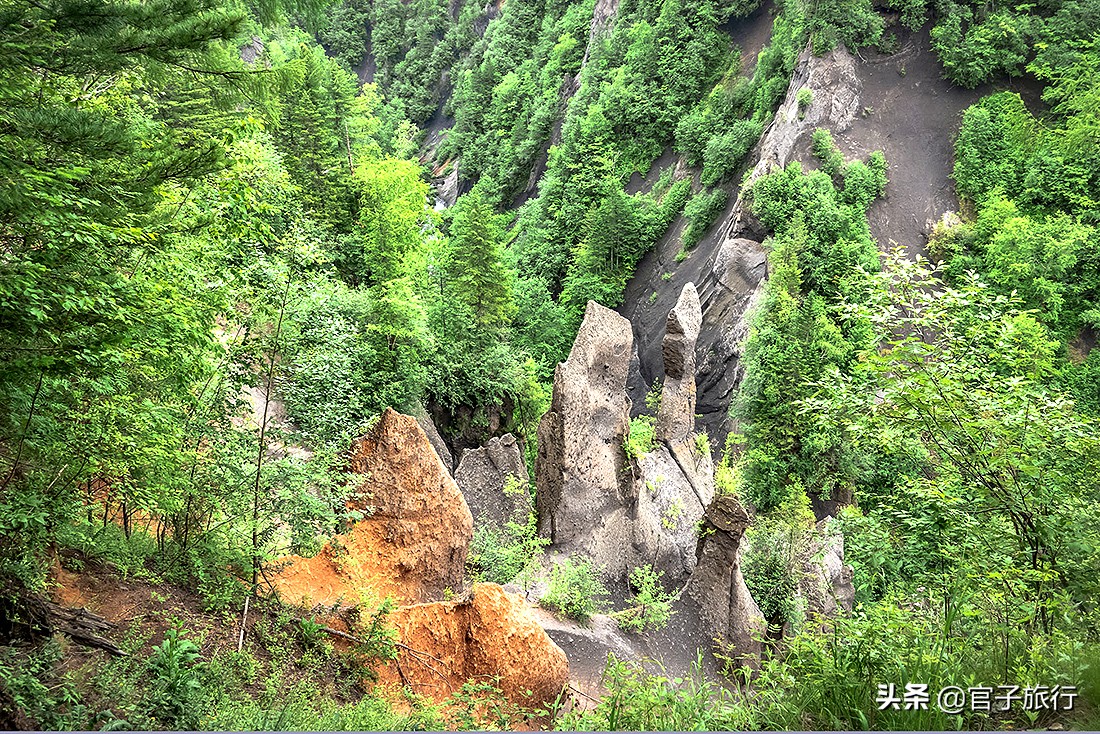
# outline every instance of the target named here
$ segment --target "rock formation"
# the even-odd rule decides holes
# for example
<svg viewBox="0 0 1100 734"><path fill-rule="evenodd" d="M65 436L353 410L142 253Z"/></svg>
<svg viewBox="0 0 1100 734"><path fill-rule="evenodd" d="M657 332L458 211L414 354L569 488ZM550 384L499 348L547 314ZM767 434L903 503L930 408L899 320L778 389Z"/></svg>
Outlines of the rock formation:
<svg viewBox="0 0 1100 734"><path fill-rule="evenodd" d="M509 521L522 523L526 521L532 507L529 486L529 476L519 443L511 433L492 439L482 448L468 450L463 453L455 474L455 480L465 498L477 525L488 523L500 527Z"/></svg>
<svg viewBox="0 0 1100 734"><path fill-rule="evenodd" d="M733 495L718 495L707 509L698 563L686 587L686 596L697 606L703 625L712 639L716 639L732 654L749 663L759 658L760 649L759 639L767 629L767 623L747 588L740 567L740 543L750 520L746 511Z"/></svg>
<svg viewBox="0 0 1100 734"><path fill-rule="evenodd" d="M293 557L272 583L281 596L288 601L332 604L342 599L354 605L365 591L379 598L390 594L402 604L440 600L445 590L459 591L463 582L464 566L472 533L472 517L465 500L415 419L387 409L369 433L353 442L347 469L362 477L356 497L349 501L348 508L367 514L313 558Z"/></svg>
<svg viewBox="0 0 1100 734"><path fill-rule="evenodd" d="M510 702L533 709L550 705L569 683L569 668L565 653L547 636L528 607L518 595L508 593L496 584L475 584L467 600L431 603L402 607L390 615L402 642L397 659L380 667L380 681L409 687L416 692L439 702L457 691L468 679L487 680L499 675L498 686Z"/></svg>
<svg viewBox="0 0 1100 734"><path fill-rule="evenodd" d="M416 413L416 420L424 432L430 443L449 473L454 473L454 460L448 447L428 413L421 406Z"/></svg>
<svg viewBox="0 0 1100 734"><path fill-rule="evenodd" d="M732 428L727 410L744 373L741 367L742 347L752 306L759 300L767 271L766 256L761 243L766 233L752 216L740 195L728 208L720 224L703 239L680 264L674 260L681 247L678 237L670 237L644 258L627 287L622 313L630 319L637 333L638 369L631 380L631 394L638 398L660 374L666 326L660 318L679 295L680 283L693 282L698 290L703 317L696 348L698 403L703 425L717 442ZM849 128L858 115L861 86L852 55L840 47L819 58L806 49L799 57L786 98L760 141L750 174L750 181L799 157L808 158L808 142L814 128L826 127L837 133ZM796 93L805 86L812 90L814 102L799 115Z"/></svg>
<svg viewBox="0 0 1100 734"><path fill-rule="evenodd" d="M539 424L536 472L537 502L540 532L564 553L579 553L591 558L611 576L621 577L627 569L631 530L630 507L633 503L633 484L623 445L629 430L630 401L626 397L625 386L632 347L631 323L614 312L590 300L569 357L556 368L550 409Z"/></svg>
<svg viewBox="0 0 1100 734"><path fill-rule="evenodd" d="M663 343L664 379L655 432L658 447L638 459L638 486L633 533L634 541L635 565L649 563L675 582L684 579L695 567L698 524L714 495L713 464L709 449L695 443L695 347L702 319L698 294L693 284L688 282L666 320L666 335Z"/></svg>
<svg viewBox="0 0 1100 734"><path fill-rule="evenodd" d="M805 600L808 613L829 616L836 614L838 610L851 611L854 603L855 591L853 581L854 569L844 563L844 537L840 532L830 527L832 518L827 518L817 523L817 532L807 552L807 559L802 568L802 576L796 592Z"/></svg>
<svg viewBox="0 0 1100 734"><path fill-rule="evenodd" d="M676 303L666 319L666 331L662 345L664 378L655 435L656 439L672 445L678 445L690 440L695 430L696 385L695 380L696 363L695 348L702 322L702 314L697 290L692 282L684 286Z"/></svg>
<svg viewBox="0 0 1100 734"><path fill-rule="evenodd" d="M632 565L650 564L671 582L680 582L695 569L699 522L714 493L712 460L709 453L686 448L676 454L666 445L662 444L638 460L639 477L633 531L633 548Z"/></svg>

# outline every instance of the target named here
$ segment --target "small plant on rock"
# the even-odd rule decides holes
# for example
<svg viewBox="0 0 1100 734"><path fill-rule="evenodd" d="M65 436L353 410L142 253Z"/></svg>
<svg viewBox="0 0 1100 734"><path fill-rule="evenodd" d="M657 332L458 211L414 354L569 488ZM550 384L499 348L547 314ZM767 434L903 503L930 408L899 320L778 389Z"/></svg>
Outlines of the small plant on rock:
<svg viewBox="0 0 1100 734"><path fill-rule="evenodd" d="M624 443L624 449L629 459L638 460L643 455L654 450L655 446L655 426L656 420L651 416L642 415L630 420L630 431Z"/></svg>
<svg viewBox="0 0 1100 734"><path fill-rule="evenodd" d="M658 630L665 626L674 612L671 607L674 595L665 591L661 583L662 573L655 571L649 564L633 568L629 578L633 590L632 599L634 606L611 614L621 628L630 631L639 632L647 628Z"/></svg>
<svg viewBox="0 0 1100 734"><path fill-rule="evenodd" d="M808 87L802 87L796 95L796 99L798 111L798 116L800 120L804 118L806 112L812 103L813 99L813 91Z"/></svg>

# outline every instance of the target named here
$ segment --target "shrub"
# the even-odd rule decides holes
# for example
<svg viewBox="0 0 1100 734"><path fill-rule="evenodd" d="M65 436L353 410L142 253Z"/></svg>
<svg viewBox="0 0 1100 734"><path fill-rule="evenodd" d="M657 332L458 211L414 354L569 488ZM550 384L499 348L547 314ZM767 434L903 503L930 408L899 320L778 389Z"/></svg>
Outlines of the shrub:
<svg viewBox="0 0 1100 734"><path fill-rule="evenodd" d="M730 692L707 680L703 675L701 661L694 664L687 680L651 673L640 663L621 661L610 654L603 678L606 693L594 707L587 710L575 709L565 714L557 727L562 730L585 731L720 731L755 729L747 706L734 700Z"/></svg>
<svg viewBox="0 0 1100 734"><path fill-rule="evenodd" d="M604 598L608 592L599 578L598 571L588 560L576 560L570 558L552 568L550 575L548 592L541 599L542 604L582 623L586 623L593 615L601 612L605 607Z"/></svg>
<svg viewBox="0 0 1100 734"><path fill-rule="evenodd" d="M537 516L531 512L524 524L511 521L506 522L503 528L487 523L480 524L475 530L468 562L474 576L480 580L503 584L511 582L526 571L530 570L550 540L537 535Z"/></svg>
<svg viewBox="0 0 1100 734"><path fill-rule="evenodd" d="M632 598L633 606L627 609L615 612L611 615L621 628L637 632L649 628L657 630L665 626L674 612L670 607L675 595L665 591L661 584L662 572L656 572L649 564L633 568L629 578L632 589Z"/></svg>
<svg viewBox="0 0 1100 734"><path fill-rule="evenodd" d="M808 87L803 87L797 92L796 99L799 119L803 119L806 111L812 103L813 99L813 91Z"/></svg>
<svg viewBox="0 0 1100 734"><path fill-rule="evenodd" d="M729 131L711 138L706 147L703 156L703 169L701 175L701 181L704 186L712 186L732 173L744 157L755 144L763 131L763 122L756 120L738 120Z"/></svg>
<svg viewBox="0 0 1100 734"><path fill-rule="evenodd" d="M199 676L203 666L199 661L199 647L193 642L183 637L181 628L168 629L162 644L154 647L147 668L151 677L147 700L152 716L166 728L197 729L199 725L198 699L201 689Z"/></svg>
<svg viewBox="0 0 1100 734"><path fill-rule="evenodd" d="M742 562L746 583L761 611L771 624L781 626L787 622L796 620L798 611L795 600L795 593L801 578L801 560L807 544L809 529L813 527L813 514L809 507L809 498L802 492L798 492L773 512L767 515L759 515L746 534L748 548Z"/></svg>
<svg viewBox="0 0 1100 734"><path fill-rule="evenodd" d="M828 130L821 128L817 128L812 135L812 153L821 163L821 170L833 178L843 175L845 164L844 159Z"/></svg>
<svg viewBox="0 0 1100 734"><path fill-rule="evenodd" d="M630 420L630 431L624 443L624 449L628 457L633 460L639 460L641 456L654 450L655 446L655 418L647 415L641 415Z"/></svg>
<svg viewBox="0 0 1100 734"><path fill-rule="evenodd" d="M728 201L728 192L723 189L719 188L709 192L699 192L689 201L684 210L684 216L690 221L683 236L683 247L688 250L692 249L701 239L720 214Z"/></svg>

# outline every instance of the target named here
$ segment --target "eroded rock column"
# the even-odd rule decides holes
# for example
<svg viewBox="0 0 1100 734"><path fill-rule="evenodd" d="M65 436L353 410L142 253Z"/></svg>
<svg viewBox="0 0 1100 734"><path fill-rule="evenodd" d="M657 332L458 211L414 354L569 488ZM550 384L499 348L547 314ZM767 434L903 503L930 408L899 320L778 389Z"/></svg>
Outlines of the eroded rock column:
<svg viewBox="0 0 1100 734"><path fill-rule="evenodd" d="M629 508L633 503L633 482L623 445L629 430L630 401L626 396L626 382L633 340L630 322L616 313L590 300L568 359L556 366L551 406L539 425L536 470L536 500L540 532L565 554L577 553L593 559L609 577L620 576L627 570L631 531Z"/></svg>

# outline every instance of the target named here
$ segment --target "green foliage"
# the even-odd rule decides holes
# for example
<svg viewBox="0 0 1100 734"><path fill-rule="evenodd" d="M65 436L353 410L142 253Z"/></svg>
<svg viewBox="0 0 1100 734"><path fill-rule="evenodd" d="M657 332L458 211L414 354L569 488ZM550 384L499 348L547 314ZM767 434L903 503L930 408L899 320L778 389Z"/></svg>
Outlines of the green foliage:
<svg viewBox="0 0 1100 734"><path fill-rule="evenodd" d="M724 687L705 679L701 662L694 664L691 674L686 680L648 672L641 664L619 660L610 653L602 680L606 693L592 709L572 709L557 722L557 729L565 731L676 731L698 730L721 731L749 729L751 720L742 706Z"/></svg>
<svg viewBox="0 0 1100 734"><path fill-rule="evenodd" d="M813 99L813 90L809 87L801 87L796 95L796 100L799 118L799 119L803 119L806 112L812 103Z"/></svg>
<svg viewBox="0 0 1100 734"><path fill-rule="evenodd" d="M958 84L971 88L998 75L1018 76L1028 58L1032 24L1028 16L1012 12L977 13L971 9L953 4L952 10L932 30L933 48L941 60L949 77Z"/></svg>
<svg viewBox="0 0 1100 734"><path fill-rule="evenodd" d="M683 248L690 250L699 242L724 208L728 200L728 192L721 188L717 188L710 192L701 192L697 194L689 201L684 210L684 216L690 221L683 235Z"/></svg>
<svg viewBox="0 0 1100 734"><path fill-rule="evenodd" d="M627 457L635 461L639 460L644 455L656 449L655 436L656 419L652 416L643 414L631 419L628 434L623 447Z"/></svg>
<svg viewBox="0 0 1100 734"><path fill-rule="evenodd" d="M840 434L806 423L791 403L796 395L809 396L814 379L834 367L846 369L868 337L864 324L838 321L831 306L842 299L857 303L863 296L859 273L877 270L878 253L868 233L863 198L848 199L824 170L803 174L799 163L757 179L750 192L754 214L767 226L776 229L769 256L771 271L762 303L754 316L745 350L747 372L734 410L742 422L747 445L741 467L745 497L760 510L767 512L803 492L812 492L823 498L845 496L867 477L868 456L847 446ZM818 134L814 148L832 150L831 141Z"/></svg>
<svg viewBox="0 0 1100 734"><path fill-rule="evenodd" d="M452 239L446 267L453 295L464 302L473 313L476 323L480 325L502 324L508 321L514 310L511 286L514 275L502 262L502 234L495 224L492 213L478 192L473 192L456 203L451 227Z"/></svg>
<svg viewBox="0 0 1100 734"><path fill-rule="evenodd" d="M479 523L475 530L467 563L477 579L502 584L513 582L520 577L529 576L537 566L545 546L549 544L549 539L538 536L537 517L532 511L523 524L508 520L501 529L489 523ZM526 493L526 488L520 490Z"/></svg>
<svg viewBox="0 0 1100 734"><path fill-rule="evenodd" d="M198 729L199 711L196 705L201 688L201 673L199 649L195 643L181 636L183 631L177 627L166 631L164 641L154 648L148 664L148 672L151 677L149 689L146 694L151 715L165 728Z"/></svg>
<svg viewBox="0 0 1100 734"><path fill-rule="evenodd" d="M891 348L879 357L864 357L857 375L862 387L881 384L883 391L872 409L864 400L862 410L889 424L909 415L925 421L936 490L944 494L945 511L970 511L954 517L958 533L975 521L974 512L986 509L984 528L997 533L999 553L1018 570L1019 592L1031 600L1019 610L1049 630L1053 622L1043 604L1054 603L1061 590L1074 596L1092 585L1084 580L1100 560L1091 540L1095 531L1087 518L1076 517L1074 507L1092 500L1079 472L1088 472L1097 437L1091 420L1077 415L1070 400L1045 388L1053 349L1045 330L1012 298L995 295L974 276L955 287L941 287L941 283L922 264L903 264L895 254L890 268L873 287L875 321ZM934 419L931 411L941 406L949 410L952 420ZM1064 542L1074 544L1073 558L1062 558ZM837 401L844 404L849 393L837 393ZM1059 533L1053 536L1051 522L1058 523Z"/></svg>
<svg viewBox="0 0 1100 734"><path fill-rule="evenodd" d="M802 578L803 568L814 519L805 492L791 497L769 514L759 515L746 533L747 550L743 557L742 564L745 581L761 611L770 624L781 628L784 624L796 622L802 611L796 604L795 593Z"/></svg>
<svg viewBox="0 0 1100 734"><path fill-rule="evenodd" d="M639 633L648 628L655 630L662 629L668 622L674 612L671 606L675 595L664 590L661 580L663 573L654 571L648 564L634 568L629 575L631 594L630 602L633 606L610 614L621 628Z"/></svg>
<svg viewBox="0 0 1100 734"><path fill-rule="evenodd" d="M587 559L568 558L553 565L550 572L547 592L539 602L544 605L584 624L595 614L600 613L604 608L607 591L600 579L598 569Z"/></svg>

